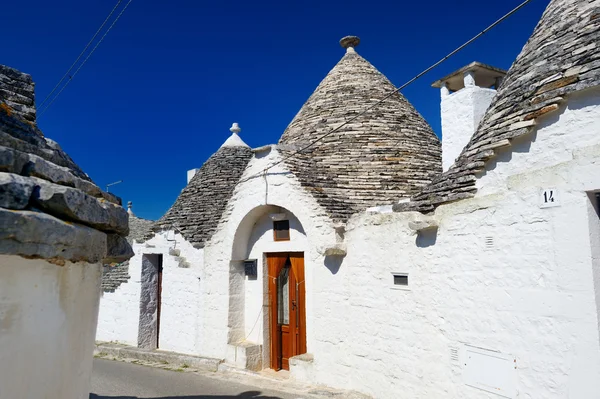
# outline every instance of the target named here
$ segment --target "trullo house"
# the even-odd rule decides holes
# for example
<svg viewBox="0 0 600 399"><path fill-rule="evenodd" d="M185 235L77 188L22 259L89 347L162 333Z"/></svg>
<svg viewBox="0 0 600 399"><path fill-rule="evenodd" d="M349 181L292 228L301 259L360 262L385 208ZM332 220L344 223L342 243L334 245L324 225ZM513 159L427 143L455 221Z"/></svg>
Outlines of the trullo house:
<svg viewBox="0 0 600 399"><path fill-rule="evenodd" d="M600 221L597 194L600 190L600 0L552 0L522 51L508 72L475 62L433 84L441 90L442 142L402 94L387 95L395 89L386 77L357 53L358 37L345 37L341 42L345 52L290 123L277 144L251 149L243 142L239 125L233 124L230 138L197 170L188 171L188 183L166 215L132 239L135 256L118 270L121 277L106 282L100 310L99 340L215 358L240 368L288 370L291 379L355 390L380 398L597 398L600 391Z"/></svg>
<svg viewBox="0 0 600 399"><path fill-rule="evenodd" d="M119 198L98 188L90 179L55 142L45 137L37 127L34 103L34 85L31 76L0 64L0 398L88 399L94 339L96 332L103 263L121 262L134 255L125 238L128 234L128 216Z"/></svg>

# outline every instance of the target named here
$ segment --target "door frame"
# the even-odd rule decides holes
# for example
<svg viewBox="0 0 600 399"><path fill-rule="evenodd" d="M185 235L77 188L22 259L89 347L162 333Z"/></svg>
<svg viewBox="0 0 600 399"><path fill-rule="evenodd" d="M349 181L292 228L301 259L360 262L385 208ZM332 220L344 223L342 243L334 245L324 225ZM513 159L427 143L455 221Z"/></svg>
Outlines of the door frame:
<svg viewBox="0 0 600 399"><path fill-rule="evenodd" d="M291 332L291 353L290 357L306 353L306 291L304 257L304 252L270 252L265 254L267 262L267 269L269 308L269 336L270 358L270 368L277 370L283 368L280 359L281 344L278 329L278 317L277 278L288 257L290 258L292 272L295 277L297 289L297 321L289 323L296 326Z"/></svg>

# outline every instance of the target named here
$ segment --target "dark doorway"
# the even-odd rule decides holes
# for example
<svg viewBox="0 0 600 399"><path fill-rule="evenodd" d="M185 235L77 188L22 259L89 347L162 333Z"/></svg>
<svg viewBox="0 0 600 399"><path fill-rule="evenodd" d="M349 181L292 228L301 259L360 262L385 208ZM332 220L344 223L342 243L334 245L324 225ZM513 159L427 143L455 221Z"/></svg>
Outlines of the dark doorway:
<svg viewBox="0 0 600 399"><path fill-rule="evenodd" d="M142 258L141 285L139 326L138 333L138 347L148 349L157 349L159 341L160 321L161 299L162 284L163 258L163 254L144 254Z"/></svg>

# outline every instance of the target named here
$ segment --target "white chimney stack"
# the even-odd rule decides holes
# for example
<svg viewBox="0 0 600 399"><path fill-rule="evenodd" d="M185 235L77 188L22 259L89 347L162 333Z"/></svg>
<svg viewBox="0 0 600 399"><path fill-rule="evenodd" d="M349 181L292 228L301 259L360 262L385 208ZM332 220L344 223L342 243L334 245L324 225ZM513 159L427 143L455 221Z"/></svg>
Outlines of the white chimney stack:
<svg viewBox="0 0 600 399"><path fill-rule="evenodd" d="M473 135L496 93L496 89L500 85L502 78L506 75L506 71L476 62L473 62L465 67L435 82L432 86L441 89L442 152L443 171L447 171L453 164Z"/></svg>

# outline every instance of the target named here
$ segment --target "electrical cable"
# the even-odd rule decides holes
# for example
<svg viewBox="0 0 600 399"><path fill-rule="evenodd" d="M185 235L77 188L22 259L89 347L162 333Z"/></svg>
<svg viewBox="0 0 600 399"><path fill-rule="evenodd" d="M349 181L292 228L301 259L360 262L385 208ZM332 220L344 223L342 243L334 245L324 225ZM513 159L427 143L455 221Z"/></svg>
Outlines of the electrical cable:
<svg viewBox="0 0 600 399"><path fill-rule="evenodd" d="M61 89L47 106L39 113L38 118L42 116L55 101L78 73L98 47L123 14L133 0L129 0L128 2L114 20L97 43L84 60L66 82Z"/></svg>
<svg viewBox="0 0 600 399"><path fill-rule="evenodd" d="M38 107L41 109L46 102L58 88L66 77L68 76L70 72L75 66L87 50L98 35L111 17L122 1L123 0L118 0L118 1L104 21L90 40L76 59L67 71L52 90L46 97Z"/></svg>
<svg viewBox="0 0 600 399"><path fill-rule="evenodd" d="M411 79L401 86L390 92L376 102L367 107L362 111L342 123L328 132L320 136L303 147L283 157L279 160L264 168L261 174L265 173L270 169L277 165L311 147L324 138L336 132L349 123L359 118L370 110L411 84L426 74L469 45L489 31L514 14L533 0L526 0L513 9L472 38L426 69ZM259 174L245 178L239 182L244 182L260 176Z"/></svg>

